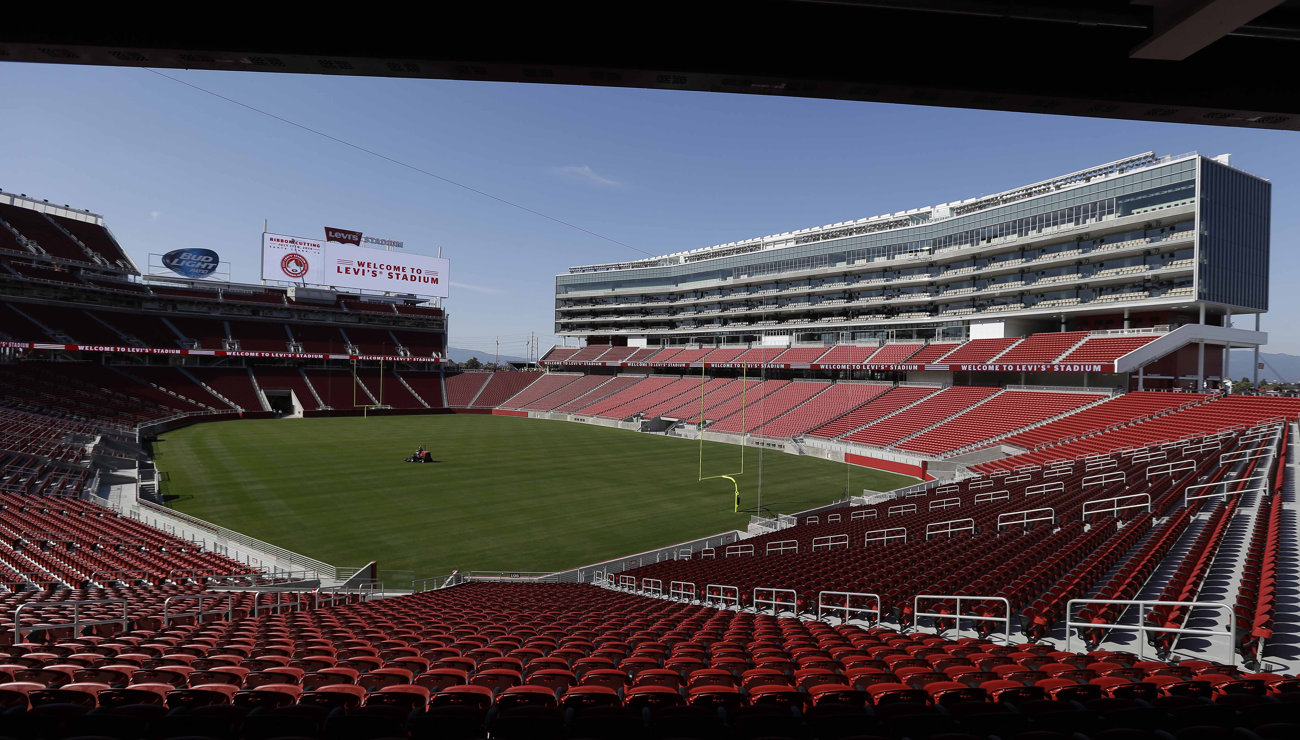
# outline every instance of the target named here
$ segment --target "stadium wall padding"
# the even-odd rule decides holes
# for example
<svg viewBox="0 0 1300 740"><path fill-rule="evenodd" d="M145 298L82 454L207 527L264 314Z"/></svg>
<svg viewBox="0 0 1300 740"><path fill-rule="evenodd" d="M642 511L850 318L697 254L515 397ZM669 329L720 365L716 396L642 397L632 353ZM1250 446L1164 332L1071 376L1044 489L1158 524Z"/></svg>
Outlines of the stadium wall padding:
<svg viewBox="0 0 1300 740"><path fill-rule="evenodd" d="M845 453L846 462L857 465L874 469L906 475L926 480L926 462L921 460L919 464L913 464L850 453Z"/></svg>

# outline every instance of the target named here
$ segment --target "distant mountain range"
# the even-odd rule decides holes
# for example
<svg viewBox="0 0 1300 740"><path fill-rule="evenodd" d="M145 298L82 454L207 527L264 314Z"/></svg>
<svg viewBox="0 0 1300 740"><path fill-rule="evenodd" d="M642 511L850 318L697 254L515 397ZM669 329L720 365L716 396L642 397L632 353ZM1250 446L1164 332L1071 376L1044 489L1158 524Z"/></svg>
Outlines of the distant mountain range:
<svg viewBox="0 0 1300 740"><path fill-rule="evenodd" d="M493 363L497 357L495 350L484 351L480 350L473 350L451 347L447 347L446 356L451 360L458 363L465 362L476 356L481 363ZM528 359L512 355L500 354L500 362L525 363Z"/></svg>
<svg viewBox="0 0 1300 740"><path fill-rule="evenodd" d="M1259 371L1261 380L1289 382L1300 382L1300 356L1288 354L1260 352L1260 361L1265 367ZM1252 369L1253 351L1245 349L1231 351L1229 362L1229 377L1237 381L1243 377L1254 378Z"/></svg>

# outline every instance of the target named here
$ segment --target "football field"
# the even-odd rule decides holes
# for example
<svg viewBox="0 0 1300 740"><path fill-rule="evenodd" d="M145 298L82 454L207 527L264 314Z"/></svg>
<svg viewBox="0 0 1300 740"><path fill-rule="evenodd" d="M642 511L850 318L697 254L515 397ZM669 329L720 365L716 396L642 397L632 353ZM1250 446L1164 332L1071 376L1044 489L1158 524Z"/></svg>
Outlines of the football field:
<svg viewBox="0 0 1300 740"><path fill-rule="evenodd" d="M749 514L733 514L733 488L729 480L698 480L700 443L570 422L483 415L411 416L230 421L196 425L163 434L153 447L158 468L169 475L163 490L173 508L335 565L359 566L376 559L381 569L412 571L419 577L448 574L452 569L554 571L747 526ZM888 490L916 482L912 478L767 450L761 454L762 504L777 512L794 512L839 499L845 491ZM705 443L704 475L730 474L740 470L740 446ZM751 447L744 450L741 509L756 505L760 479L760 451ZM402 461L421 444L432 451L436 464L409 464Z"/></svg>

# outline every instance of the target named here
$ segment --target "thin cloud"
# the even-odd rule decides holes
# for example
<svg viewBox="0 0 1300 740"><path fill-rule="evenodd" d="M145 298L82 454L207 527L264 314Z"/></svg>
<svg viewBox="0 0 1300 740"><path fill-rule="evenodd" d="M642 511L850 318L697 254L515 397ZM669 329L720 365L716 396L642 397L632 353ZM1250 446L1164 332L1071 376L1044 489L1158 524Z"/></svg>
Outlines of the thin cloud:
<svg viewBox="0 0 1300 740"><path fill-rule="evenodd" d="M453 287L468 290L475 292L488 293L493 294L502 292L498 289L451 281L450 284Z"/></svg>
<svg viewBox="0 0 1300 740"><path fill-rule="evenodd" d="M159 220L162 215L160 211L155 210L150 212L149 217L150 215L150 220L155 222Z"/></svg>
<svg viewBox="0 0 1300 740"><path fill-rule="evenodd" d="M613 188L622 187L622 183L612 179L604 177L596 173L587 165L569 165L555 168L556 173L566 178L601 187Z"/></svg>

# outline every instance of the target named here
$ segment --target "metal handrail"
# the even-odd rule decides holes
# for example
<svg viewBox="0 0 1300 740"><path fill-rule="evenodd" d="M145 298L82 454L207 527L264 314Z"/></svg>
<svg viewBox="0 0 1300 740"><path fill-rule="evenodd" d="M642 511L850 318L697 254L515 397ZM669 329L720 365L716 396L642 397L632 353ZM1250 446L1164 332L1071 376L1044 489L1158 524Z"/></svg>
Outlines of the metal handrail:
<svg viewBox="0 0 1300 740"><path fill-rule="evenodd" d="M100 577L104 576L112 580L114 576L130 576L134 575L141 576L142 581L150 575L150 571L142 570L96 570L91 573L88 580L97 583L103 583Z"/></svg>
<svg viewBox="0 0 1300 740"><path fill-rule="evenodd" d="M22 642L24 634L29 634L33 632L68 627L67 623L48 625L39 625L25 628L21 627L21 616L24 610L30 608L36 609L53 606L73 606L73 620L71 624L75 636L80 636L80 628L105 624L121 623L125 632L129 624L128 601L124 598L109 598L105 599L28 602L19 605L14 612L14 643ZM85 622L80 621L80 607L84 605L108 604L117 603L122 604L123 615L121 619L96 620Z"/></svg>
<svg viewBox="0 0 1300 740"><path fill-rule="evenodd" d="M1116 629L1139 632L1137 656L1139 660L1144 660L1144 646L1148 633L1174 633L1184 635L1198 635L1207 637L1222 636L1228 637L1226 665L1236 665L1237 633L1232 603L1147 600L1125 600L1080 598L1067 601L1066 615L1067 651L1071 651L1075 637L1073 628ZM1221 609L1227 613L1228 625L1227 630L1208 630L1188 628L1156 627L1146 625L1147 613L1144 608L1157 606L1187 606L1189 616L1192 608L1199 607ZM1099 604L1133 606L1139 606L1137 624L1078 622L1072 618L1075 607L1080 604Z"/></svg>
<svg viewBox="0 0 1300 740"><path fill-rule="evenodd" d="M817 620L824 621L825 613L838 611L843 613L842 620L845 624L856 614L866 613L874 614L874 618L868 620L871 625L879 622L882 616L881 611L882 602L878 594L865 592L821 591L818 594L818 603ZM854 596L874 599L875 609L864 607L852 607L850 601ZM826 603L826 597L839 597L844 596L844 606Z"/></svg>
<svg viewBox="0 0 1300 740"><path fill-rule="evenodd" d="M780 607L789 607L792 614L798 615L797 593L794 589L766 587L755 587L752 592L752 605L757 613L761 605L770 605L774 616L778 615ZM789 601L781 600L780 595L789 594Z"/></svg>
<svg viewBox="0 0 1300 740"><path fill-rule="evenodd" d="M285 607L289 607L289 611L294 611L301 610L305 601L303 597L303 592L297 592L275 591L276 600L275 603L262 607L255 595L252 613L252 617L257 617L262 609L273 610L275 614L280 614ZM281 597L286 595L293 596L294 600L290 602L283 602Z"/></svg>
<svg viewBox="0 0 1300 740"><path fill-rule="evenodd" d="M985 596L920 594L914 597L913 610L913 616L918 626L921 617L927 617L939 619L953 619L955 628L961 630L962 619L978 621L989 621L1001 623L1005 625L1003 632L1006 644L1011 644L1011 609L1009 600L1003 597ZM1005 606L1005 617L995 617L984 615L962 614L962 602L973 602L995 601L1000 602ZM949 614L930 612L922 612L920 607L921 601L942 601L944 600L956 600L956 606L955 613Z"/></svg>
<svg viewBox="0 0 1300 740"><path fill-rule="evenodd" d="M163 627L166 628L172 618L195 617L207 614L225 614L228 621L233 618L233 609L234 595L230 593L197 593L199 594L176 595L164 598L163 609ZM219 609L213 610L204 610L200 609L194 612L175 614L170 614L170 603L177 600L195 600L201 603L203 600L226 598L227 607L224 611Z"/></svg>

